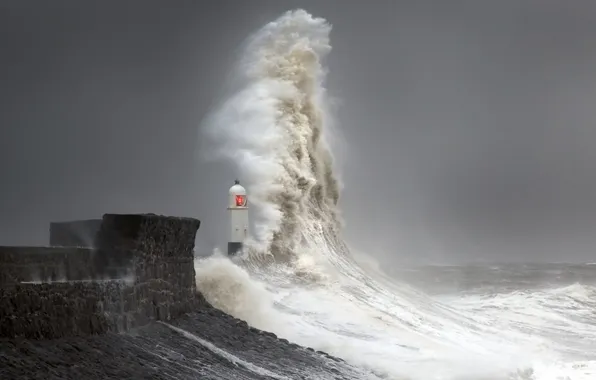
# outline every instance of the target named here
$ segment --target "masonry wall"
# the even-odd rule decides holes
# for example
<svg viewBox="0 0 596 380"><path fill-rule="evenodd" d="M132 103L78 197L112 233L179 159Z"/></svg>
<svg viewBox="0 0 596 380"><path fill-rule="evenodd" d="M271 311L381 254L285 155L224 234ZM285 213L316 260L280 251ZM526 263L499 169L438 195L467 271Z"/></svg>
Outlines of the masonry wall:
<svg viewBox="0 0 596 380"><path fill-rule="evenodd" d="M0 289L0 336L7 337L21 337L33 339L45 339L58 338L70 335L84 335L104 333L110 329L107 315L100 312L102 298L106 298L107 293L105 288L97 283L89 282L77 282L72 284L66 283L20 284L10 289L4 288ZM109 289L114 284L106 284Z"/></svg>
<svg viewBox="0 0 596 380"><path fill-rule="evenodd" d="M73 281L91 279L96 277L95 269L91 264L94 252L90 249L84 248L52 247L10 247L0 246L0 288L23 282L51 282L69 280Z"/></svg>
<svg viewBox="0 0 596 380"><path fill-rule="evenodd" d="M96 249L53 247L0 247L0 337L24 337L36 339L45 339L73 335L99 334L108 331L126 331L154 320L168 320L190 311L204 300L196 291L193 252L195 236L200 224L197 219L168 217L149 214L137 215L105 214L94 243ZM49 272L54 282L45 282ZM43 276L33 275L39 271L43 272ZM28 283L37 280L43 283Z"/></svg>
<svg viewBox="0 0 596 380"><path fill-rule="evenodd" d="M197 230L200 226L200 221L189 218L164 217L152 214L134 215L124 215L108 214L103 217L103 222L95 242L97 249L95 265L101 276L112 278L132 277L136 288L149 289L155 304L155 313L162 319L169 319L191 310L196 297L196 289L193 248Z"/></svg>

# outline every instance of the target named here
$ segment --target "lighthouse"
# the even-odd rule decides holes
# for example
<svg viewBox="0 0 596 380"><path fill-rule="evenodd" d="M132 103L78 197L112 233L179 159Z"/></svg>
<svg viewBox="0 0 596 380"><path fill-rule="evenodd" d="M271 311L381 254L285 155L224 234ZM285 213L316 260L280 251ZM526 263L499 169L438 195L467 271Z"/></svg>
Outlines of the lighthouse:
<svg viewBox="0 0 596 380"><path fill-rule="evenodd" d="M248 226L249 222L247 200L246 191L244 187L240 185L240 181L236 180L234 185L229 190L228 210L230 215L230 237L228 243L228 255L234 255L242 251L243 243L248 236Z"/></svg>

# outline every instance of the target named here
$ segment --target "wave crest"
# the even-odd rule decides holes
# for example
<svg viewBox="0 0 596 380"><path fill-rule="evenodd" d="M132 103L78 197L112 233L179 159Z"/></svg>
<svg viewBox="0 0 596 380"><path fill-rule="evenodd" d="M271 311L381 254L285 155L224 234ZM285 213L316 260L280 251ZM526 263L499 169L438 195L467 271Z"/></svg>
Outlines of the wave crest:
<svg viewBox="0 0 596 380"><path fill-rule="evenodd" d="M214 114L207 130L211 137L216 139L221 147L218 153L238 164L240 172L245 175L245 182L253 205L255 240L250 246L251 258L262 260L267 254L277 262L293 261L304 252L329 248L336 250L344 245L339 241L341 222L337 207L340 194L340 183L334 171L333 158L327 141L324 79L326 73L321 62L331 49L329 42L330 25L323 18L315 18L303 10L289 11L275 21L268 24L248 39L238 71L243 78L242 89L222 105Z"/></svg>

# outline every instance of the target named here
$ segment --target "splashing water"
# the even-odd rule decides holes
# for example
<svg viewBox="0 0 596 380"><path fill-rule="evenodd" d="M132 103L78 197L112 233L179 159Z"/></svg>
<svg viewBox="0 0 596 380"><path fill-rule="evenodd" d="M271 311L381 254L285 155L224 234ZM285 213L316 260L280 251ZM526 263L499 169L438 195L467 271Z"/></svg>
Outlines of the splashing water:
<svg viewBox="0 0 596 380"><path fill-rule="evenodd" d="M322 86L325 74L321 61L330 50L329 39L330 26L322 19L313 18L304 11L297 11L288 14L276 21L267 25L249 40L240 67L245 83L244 89L227 101L212 121L209 132L221 143L220 154L240 163L240 172L245 173L252 204L257 212L255 223L256 236L260 243L253 252L271 255L278 261L294 261L308 245L320 250L320 240L313 244L309 239L315 234L325 238L325 245L335 248L340 224L336 206L339 198L339 183L333 172L333 161L324 130L326 115L324 107L325 92Z"/></svg>
<svg viewBox="0 0 596 380"><path fill-rule="evenodd" d="M251 200L255 235L245 255L231 261L218 254L197 262L197 286L214 305L256 327L274 332L298 343L327 351L371 371L371 378L378 376L394 379L580 379L596 376L594 363L585 358L576 371L543 328L529 332L519 326L518 315L496 315L483 300L436 300L404 284L397 283L379 273L359 266L341 237L342 224L338 207L341 185L335 173L329 141L330 133L326 99L324 59L330 51L330 24L301 10L288 12L264 27L248 39L237 70L241 78L239 89L210 116L205 130L218 148L216 154L239 165ZM582 332L596 345L596 332L584 326ZM500 303L516 302L516 294Z"/></svg>

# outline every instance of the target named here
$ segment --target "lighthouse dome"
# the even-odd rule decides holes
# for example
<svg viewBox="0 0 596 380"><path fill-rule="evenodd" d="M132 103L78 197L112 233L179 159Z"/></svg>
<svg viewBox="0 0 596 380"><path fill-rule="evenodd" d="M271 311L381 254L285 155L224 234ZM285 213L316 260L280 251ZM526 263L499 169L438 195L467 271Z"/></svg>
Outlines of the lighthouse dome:
<svg viewBox="0 0 596 380"><path fill-rule="evenodd" d="M238 180L236 180L234 185L229 189L229 194L232 195L246 195L246 189L242 186Z"/></svg>

